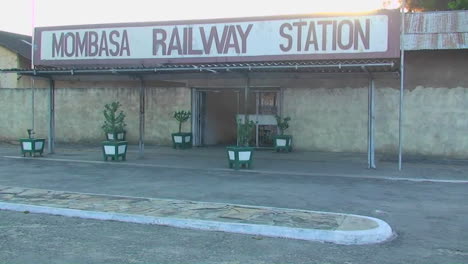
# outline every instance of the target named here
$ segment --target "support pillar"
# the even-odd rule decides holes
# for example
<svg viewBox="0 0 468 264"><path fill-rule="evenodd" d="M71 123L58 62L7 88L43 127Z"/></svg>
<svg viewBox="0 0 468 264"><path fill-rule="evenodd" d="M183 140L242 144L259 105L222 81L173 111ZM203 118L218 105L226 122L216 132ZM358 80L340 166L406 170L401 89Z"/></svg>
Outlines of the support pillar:
<svg viewBox="0 0 468 264"><path fill-rule="evenodd" d="M244 122L246 122L247 116L248 102L248 98L250 83L250 77L248 73L246 75L246 85L244 89L244 106L243 108ZM237 143L238 147L240 143L239 140L239 135L237 135ZM238 121L239 120L236 120L236 124Z"/></svg>
<svg viewBox="0 0 468 264"><path fill-rule="evenodd" d="M145 120L145 89L144 82L142 78L140 78L140 97L139 118L139 157L142 158L144 157L144 140Z"/></svg>
<svg viewBox="0 0 468 264"><path fill-rule="evenodd" d="M256 98L256 113L257 117L259 115L260 101L260 94L259 92L255 92ZM255 141L256 147L259 147L259 128L258 121L255 126L255 136L256 134Z"/></svg>
<svg viewBox="0 0 468 264"><path fill-rule="evenodd" d="M368 103L368 168L376 169L375 160L375 139L374 141L375 135L375 100L374 79L371 73L369 73L369 80Z"/></svg>
<svg viewBox="0 0 468 264"><path fill-rule="evenodd" d="M48 150L49 154L51 154L55 153L55 82L53 79L49 79L49 119L48 140Z"/></svg>
<svg viewBox="0 0 468 264"><path fill-rule="evenodd" d="M250 77L247 73L246 87L245 85L244 94L244 105L243 114L245 115L247 114L248 102L248 98L250 82Z"/></svg>
<svg viewBox="0 0 468 264"><path fill-rule="evenodd" d="M401 171L402 169L402 162L403 140L403 130L402 126L403 120L403 105L404 101L405 71L405 48L404 50L405 42L405 14L406 0L402 0L401 7L401 14L400 47L401 54L400 61L400 88L399 111L399 141L398 166L398 170Z"/></svg>
<svg viewBox="0 0 468 264"><path fill-rule="evenodd" d="M33 131L34 133L35 127L35 79L34 77L35 76L31 77L31 128Z"/></svg>

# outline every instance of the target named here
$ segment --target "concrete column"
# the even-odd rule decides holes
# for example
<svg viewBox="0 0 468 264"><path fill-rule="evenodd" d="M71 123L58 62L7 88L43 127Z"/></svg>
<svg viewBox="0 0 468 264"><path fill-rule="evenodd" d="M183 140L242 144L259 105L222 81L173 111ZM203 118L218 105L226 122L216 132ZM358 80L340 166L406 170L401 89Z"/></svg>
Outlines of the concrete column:
<svg viewBox="0 0 468 264"><path fill-rule="evenodd" d="M55 82L53 79L49 79L49 119L48 140L48 146L49 154L53 154L55 151Z"/></svg>
<svg viewBox="0 0 468 264"><path fill-rule="evenodd" d="M31 80L31 128L33 131L34 133L35 127L35 87L35 79L32 75Z"/></svg>
<svg viewBox="0 0 468 264"><path fill-rule="evenodd" d="M406 0L402 0L401 7L400 6L401 19L400 42L400 89L399 112L399 134L398 139L399 137L398 166L398 170L401 171L402 169L402 162L403 140L403 126L402 128L404 109L403 111L404 97L404 90L405 84L404 80L405 76L405 50L404 48L405 44L404 39L405 41L405 12Z"/></svg>
<svg viewBox="0 0 468 264"><path fill-rule="evenodd" d="M255 92L256 98L256 113L257 117L259 115L260 99L260 94L259 92ZM255 130L256 138L255 136L256 143L256 147L259 147L259 127L258 122L255 126Z"/></svg>
<svg viewBox="0 0 468 264"><path fill-rule="evenodd" d="M139 115L139 157L142 158L144 157L144 139L145 119L145 89L144 82L142 78L140 78L140 105L139 110L140 108Z"/></svg>
<svg viewBox="0 0 468 264"><path fill-rule="evenodd" d="M373 76L369 72L369 80L368 103L368 167L371 168L375 169L376 168L375 161L375 146L374 142L375 128L375 105L374 84L374 80Z"/></svg>

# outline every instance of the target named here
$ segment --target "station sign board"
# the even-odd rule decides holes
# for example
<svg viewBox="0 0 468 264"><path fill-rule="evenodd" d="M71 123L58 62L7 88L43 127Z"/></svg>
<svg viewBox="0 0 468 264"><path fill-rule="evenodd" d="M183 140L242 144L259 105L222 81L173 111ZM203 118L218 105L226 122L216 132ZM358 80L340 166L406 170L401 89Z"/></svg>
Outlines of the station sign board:
<svg viewBox="0 0 468 264"><path fill-rule="evenodd" d="M236 62L351 59L386 58L399 58L400 32L399 11L391 10L362 14L332 14L224 19L138 23L66 26L54 27L35 28L34 65L64 66L77 65L123 65L146 66L176 63L213 63Z"/></svg>

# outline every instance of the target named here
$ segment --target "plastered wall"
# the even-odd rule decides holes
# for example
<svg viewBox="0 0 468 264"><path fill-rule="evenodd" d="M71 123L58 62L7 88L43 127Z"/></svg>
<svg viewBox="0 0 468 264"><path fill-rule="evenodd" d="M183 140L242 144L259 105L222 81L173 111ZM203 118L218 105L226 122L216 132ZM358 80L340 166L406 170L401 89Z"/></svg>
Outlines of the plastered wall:
<svg viewBox="0 0 468 264"><path fill-rule="evenodd" d="M403 151L407 154L442 156L457 158L468 158L468 53L452 51L442 51L440 52L417 52L409 53L407 62L404 98L403 139ZM293 88L284 88L284 105L283 114L292 117L291 126L289 131L295 138L296 148L306 150L367 152L367 127L368 89L365 81L329 80L316 79L306 84L295 81L288 86ZM381 153L398 154L399 84L399 79L382 78L376 80L375 101L375 137L376 151Z"/></svg>
<svg viewBox="0 0 468 264"><path fill-rule="evenodd" d="M468 53L452 51L437 52L408 52L405 84L403 132L404 153L462 158L468 158ZM292 117L288 132L293 135L296 149L316 151L336 151L367 152L367 103L368 81L365 76L342 78L307 76L295 73L276 74L252 74L250 81L251 86L277 86L283 90L283 115ZM56 81L56 133L58 142L98 142L104 139L100 127L103 121L102 112L105 103L118 99L127 115L128 137L131 143L137 143L139 127L139 81L111 82ZM175 110L191 110L191 90L187 88L168 87L162 88L147 82L146 89L145 142L164 145L170 144L170 134L177 131L177 122L171 117ZM375 106L375 140L377 152L396 155L398 146L399 77L391 75L376 77ZM31 126L30 89L13 88L0 88L0 139L13 140L26 135L26 129ZM247 79L236 76L219 79L219 75L207 74L187 81L189 87L228 87L245 85ZM36 89L35 112L35 125L38 136L47 136L48 89ZM183 130L190 131L190 123L185 123Z"/></svg>
<svg viewBox="0 0 468 264"><path fill-rule="evenodd" d="M0 69L4 69L15 68L18 66L18 62L16 53L13 52L8 49L7 49L2 46L0 46ZM0 88L15 88L17 85L16 74L0 74Z"/></svg>
<svg viewBox="0 0 468 264"><path fill-rule="evenodd" d="M32 117L31 90L22 88L5 88L0 90L0 140L7 141L12 141L22 137L27 137L27 129L32 127ZM35 90L35 115L34 122L36 133L38 137L43 137L46 135L48 126L47 111L48 107L46 89Z"/></svg>
<svg viewBox="0 0 468 264"><path fill-rule="evenodd" d="M296 143L296 148L306 150L360 152L367 152L367 87L361 88L320 88L316 89L304 88L286 89L284 93L284 114L292 117L291 126L288 132L293 135ZM419 86L414 89L406 91L404 95L404 105L403 140L405 153L454 157L468 157L468 88L459 87L453 88L436 88ZM375 135L376 151L383 153L397 153L398 143L398 124L399 90L387 87L376 89L375 104L376 108Z"/></svg>
<svg viewBox="0 0 468 264"><path fill-rule="evenodd" d="M56 82L56 116L56 142L64 142L97 143L105 139L101 127L104 121L103 112L104 104L114 101L119 101L122 105L122 110L126 113L127 133L129 143L137 143L139 138L139 83L132 82L120 83L78 82L80 83ZM190 98L190 88L162 88L146 87L145 142L150 143L168 145L171 141L170 134L178 131L178 124L172 117L173 112L177 110L189 110L191 105ZM32 126L31 89L15 88L17 89L0 89L0 140L13 141L20 137L26 136L26 130ZM36 137L47 137L48 125L48 112L49 106L48 89L35 89L35 103L34 108ZM185 132L190 130L190 121L184 125Z"/></svg>
<svg viewBox="0 0 468 264"><path fill-rule="evenodd" d="M146 111L145 118L146 122L145 133L145 142L163 145L168 145L172 143L170 134L178 132L178 122L172 117L175 111L183 110L187 111L191 110L191 90L188 88L151 88L147 90ZM182 125L182 132L191 132L191 119L190 119Z"/></svg>
<svg viewBox="0 0 468 264"><path fill-rule="evenodd" d="M292 88L284 90L284 104L283 115L291 117L290 127L285 133L293 135L296 144L296 148L305 150L307 149L321 151L340 151L361 152L365 151L367 136L367 89L361 88L318 88L314 89L308 88Z"/></svg>

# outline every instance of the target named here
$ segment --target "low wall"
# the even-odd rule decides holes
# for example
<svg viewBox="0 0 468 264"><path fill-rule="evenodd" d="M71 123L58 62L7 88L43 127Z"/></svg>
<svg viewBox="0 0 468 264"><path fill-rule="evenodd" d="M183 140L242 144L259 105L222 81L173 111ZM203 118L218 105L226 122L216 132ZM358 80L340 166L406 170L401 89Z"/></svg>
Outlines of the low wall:
<svg viewBox="0 0 468 264"><path fill-rule="evenodd" d="M297 149L324 151L367 152L367 96L368 90L366 86L362 88L320 88L316 89L304 88L286 89L284 93L284 115L292 118L290 132L294 137ZM403 136L404 152L408 154L437 155L464 158L468 157L468 88L434 88L421 86L411 90L406 90L404 96L404 107ZM388 88L376 88L375 105L375 143L377 152L394 154L398 153L398 128L399 90Z"/></svg>
<svg viewBox="0 0 468 264"><path fill-rule="evenodd" d="M31 89L17 88L2 88L0 91L0 140L12 141L22 137L27 137L27 129L32 127L32 116ZM47 135L48 123L47 111L48 107L47 98L49 92L45 89L35 89L35 105L34 124L37 137L43 137Z"/></svg>
<svg viewBox="0 0 468 264"><path fill-rule="evenodd" d="M137 143L139 136L139 89L135 83L134 87L104 88L100 87L92 88L56 88L56 142L66 142L97 143L105 139L101 127L104 121L103 112L104 104L114 101L119 101L122 105L122 110L126 113L127 132L129 143ZM171 141L170 134L178 131L178 125L172 116L174 111L182 109L189 110L191 105L190 98L190 88L155 88L147 87L146 91L145 134L145 143L168 145ZM20 137L27 136L26 129L32 127L31 89L16 88L10 89L0 89L0 139L10 141L15 140ZM49 106L48 99L49 93L48 89L35 89L35 129L37 137L46 137L48 130L48 110ZM190 126L188 121L184 126L184 130L189 130Z"/></svg>
<svg viewBox="0 0 468 264"><path fill-rule="evenodd" d="M284 115L292 118L289 131L294 137L296 149L319 151L367 152L367 87L357 88L347 88L288 88L284 90ZM468 157L468 88L434 88L421 86L414 89L405 91L404 109L405 113L403 125L404 133L404 152L408 154L438 155L464 158ZM101 127L103 120L102 112L105 103L120 101L127 116L128 141L137 144L139 135L139 90L135 88L56 88L56 136L57 142L99 143L104 137ZM149 144L170 145L170 133L177 131L177 122L171 117L174 111L182 109L190 109L190 88L146 88L145 141ZM0 139L10 141L26 136L26 129L32 126L31 89L16 88L0 90ZM384 153L397 153L398 143L398 116L399 90L387 87L376 88L375 104L376 108L375 135L376 151ZM35 89L35 129L37 137L46 137L48 129L48 89ZM190 126L188 121L184 126L184 131L190 131Z"/></svg>

